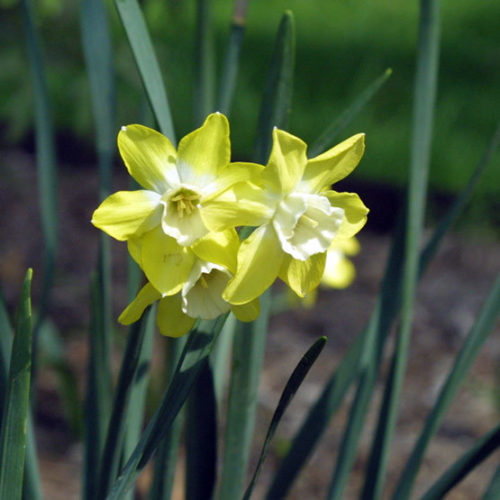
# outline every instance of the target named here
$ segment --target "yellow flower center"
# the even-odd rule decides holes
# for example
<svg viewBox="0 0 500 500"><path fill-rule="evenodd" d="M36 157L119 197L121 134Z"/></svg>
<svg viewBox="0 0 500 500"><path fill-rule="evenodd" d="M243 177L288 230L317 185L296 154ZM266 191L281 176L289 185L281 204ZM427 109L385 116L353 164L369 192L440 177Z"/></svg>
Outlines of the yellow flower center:
<svg viewBox="0 0 500 500"><path fill-rule="evenodd" d="M175 205L177 212L179 217L184 217L184 215L190 215L197 207L200 201L200 195L194 191L187 188L181 187L174 193L170 196L169 201Z"/></svg>

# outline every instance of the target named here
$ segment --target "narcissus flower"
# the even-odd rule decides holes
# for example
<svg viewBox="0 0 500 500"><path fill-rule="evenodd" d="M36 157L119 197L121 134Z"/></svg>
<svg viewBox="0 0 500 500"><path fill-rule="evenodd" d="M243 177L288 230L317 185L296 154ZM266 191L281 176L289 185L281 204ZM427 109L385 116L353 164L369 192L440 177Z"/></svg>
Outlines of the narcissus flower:
<svg viewBox="0 0 500 500"><path fill-rule="evenodd" d="M122 313L118 320L123 324L128 325L138 320L143 313L145 308L158 301L157 322L160 332L164 335L174 337L182 336L190 330L198 318L207 320L214 319L231 310L240 321L254 321L258 316L260 311L258 299L244 305L236 306L230 304L222 298L222 293L233 274L229 269L223 266L195 257L188 276L182 286L181 291L173 295L163 296L151 283L147 283L139 292L137 296Z"/></svg>
<svg viewBox="0 0 500 500"><path fill-rule="evenodd" d="M327 252L324 272L320 284L326 287L340 289L348 287L353 281L356 273L354 263L347 257L356 255L360 250L360 246L357 239L355 237L347 239L339 240L334 239L330 247Z"/></svg>
<svg viewBox="0 0 500 500"><path fill-rule="evenodd" d="M130 174L144 189L135 191L121 191L107 197L93 214L92 223L113 237L122 241L140 237L160 226L163 233L173 238L180 246L188 246L211 231L220 231L232 226L232 219L226 223L222 220L218 209L214 209L214 202L219 208L221 195L230 188L250 178L264 167L249 163L230 163L229 125L226 117L218 112L208 116L203 125L182 139L176 151L170 140L158 132L141 125L130 125L122 128L118 136L119 151ZM240 219L245 223L245 213L252 210L251 206L240 204L237 209ZM142 246L148 246L151 242L146 239Z"/></svg>
<svg viewBox="0 0 500 500"><path fill-rule="evenodd" d="M333 241L350 238L362 228L366 221L368 210L355 193L339 193L330 189L331 185L344 178L357 166L364 152L364 134L355 135L326 152L309 160L306 155L307 146L302 140L277 128L273 132L273 145L268 165L261 174L260 191L253 196L262 206L258 214L260 226L241 244L238 254L238 265L236 274L230 282L223 295L226 300L234 304L244 304L261 295L279 275L301 298L318 285L323 275L327 251Z"/></svg>

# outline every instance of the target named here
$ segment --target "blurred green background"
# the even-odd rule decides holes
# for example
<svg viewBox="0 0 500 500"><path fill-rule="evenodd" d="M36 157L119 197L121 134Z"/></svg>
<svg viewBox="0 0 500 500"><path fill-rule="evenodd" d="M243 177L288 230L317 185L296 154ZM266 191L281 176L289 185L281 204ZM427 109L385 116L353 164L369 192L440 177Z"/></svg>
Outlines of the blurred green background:
<svg viewBox="0 0 500 500"><path fill-rule="evenodd" d="M406 180L411 122L418 2L345 0L334 2L330 0L254 0L250 2L240 73L231 118L234 157L247 160L251 155L259 105L277 27L284 9L291 9L295 13L297 36L296 76L290 131L310 143L368 85L387 68L393 68L392 77L342 136L361 131L367 133L367 152L354 177L355 181L402 188ZM431 185L435 200L445 200L463 186L485 150L500 117L500 2L493 0L474 2L464 0L442 1L442 39L431 175ZM94 134L80 36L78 1L41 0L36 2L50 92L63 161L78 163L92 161ZM147 0L142 3L164 73L178 137L193 128L194 27L196 2L192 0ZM20 13L16 0L1 0L0 44L2 67L0 74L0 122L3 146L29 145L32 125L32 93ZM128 46L111 2L109 2L110 21L113 32L117 86L117 126L140 120L143 101L141 84ZM465 217L468 227L488 227L491 233L500 221L500 156L497 152ZM222 63L233 3L228 0L213 1L213 15L218 69Z"/></svg>

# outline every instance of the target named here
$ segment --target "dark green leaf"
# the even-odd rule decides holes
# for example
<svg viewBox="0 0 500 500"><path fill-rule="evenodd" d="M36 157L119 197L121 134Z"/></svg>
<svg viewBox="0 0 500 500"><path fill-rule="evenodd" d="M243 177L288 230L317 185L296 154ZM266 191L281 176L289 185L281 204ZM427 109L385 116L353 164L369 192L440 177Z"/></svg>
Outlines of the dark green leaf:
<svg viewBox="0 0 500 500"><path fill-rule="evenodd" d="M32 335L31 290L32 270L28 269L24 282L20 297L16 319L15 333L12 346L9 371L0 438L0 498L16 500L21 498L22 493L26 448L30 392L31 360Z"/></svg>
<svg viewBox="0 0 500 500"><path fill-rule="evenodd" d="M438 479L430 489L422 496L422 500L437 500L441 499L458 483L470 472L475 469L478 465L500 447L500 426L497 426L480 439Z"/></svg>
<svg viewBox="0 0 500 500"><path fill-rule="evenodd" d="M381 410L370 457L366 479L362 495L365 499L380 498L382 491L392 438L399 409L400 396L407 362L417 281L419 272L419 249L424 220L434 108L437 80L439 44L439 0L421 0L417 62L414 99L413 126L410 160L405 256L405 261L403 274L401 322L390 377L387 381Z"/></svg>
<svg viewBox="0 0 500 500"><path fill-rule="evenodd" d="M357 115L373 97L392 74L392 70L388 68L385 72L360 93L351 105L339 116L332 121L332 122L316 141L311 144L308 150L308 156L313 157L319 155L332 145L334 141L340 133Z"/></svg>
<svg viewBox="0 0 500 500"><path fill-rule="evenodd" d="M279 28L271 61L270 69L263 95L258 122L257 138L254 155L257 162L265 164L271 149L272 131L275 126L286 130L291 109L295 57L295 36L293 15L290 11L286 11L282 18Z"/></svg>
<svg viewBox="0 0 500 500"><path fill-rule="evenodd" d="M226 315L198 328L189 334L189 338L180 361L178 365L172 381L164 395L160 406L146 428L144 433L136 448L119 476L107 498L111 500L119 500L125 494L158 447L186 400L200 371L203 361L209 354L214 342L224 323Z"/></svg>
<svg viewBox="0 0 500 500"><path fill-rule="evenodd" d="M309 371L323 349L326 343L326 337L321 337L313 344L302 358L290 377L281 396L277 407L274 414L265 439L257 465L249 485L244 495L244 500L248 500L252 493L263 463L267 455L270 443L276 431L278 425L283 415Z"/></svg>
<svg viewBox="0 0 500 500"><path fill-rule="evenodd" d="M144 86L157 121L163 134L167 136L175 146L176 140L167 96L161 72L142 12L137 0L115 0L115 4L124 27Z"/></svg>
<svg viewBox="0 0 500 500"><path fill-rule="evenodd" d="M215 87L216 75L215 66L216 66L214 46L214 39L212 25L212 17L213 5L211 0L197 0L196 52L194 60L195 68L194 118L195 125L200 127L207 115L215 111Z"/></svg>
<svg viewBox="0 0 500 500"><path fill-rule="evenodd" d="M248 0L235 0L234 9L230 30L229 40L226 46L226 50L218 96L218 110L228 116L229 116L235 88L239 66L241 50L245 32L246 19L248 3Z"/></svg>
<svg viewBox="0 0 500 500"><path fill-rule="evenodd" d="M203 363L187 402L186 435L186 500L204 500L212 497L216 480L217 464L217 412L212 370L206 357Z"/></svg>
<svg viewBox="0 0 500 500"><path fill-rule="evenodd" d="M148 317L151 313L151 308L139 320L130 327L127 343L122 362L106 436L106 440L101 459L99 481L98 498L105 498L112 483L116 478L120 461L126 429L126 424L127 406L130 398L134 380L137 374L144 336L146 331L145 325Z"/></svg>

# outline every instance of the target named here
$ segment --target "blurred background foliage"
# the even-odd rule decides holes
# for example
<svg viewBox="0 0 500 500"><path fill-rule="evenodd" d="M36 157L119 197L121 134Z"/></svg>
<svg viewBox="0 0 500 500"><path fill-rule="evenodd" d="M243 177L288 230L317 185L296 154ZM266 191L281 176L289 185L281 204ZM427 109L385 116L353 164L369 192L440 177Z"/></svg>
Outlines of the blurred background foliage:
<svg viewBox="0 0 500 500"><path fill-rule="evenodd" d="M367 135L367 151L361 166L355 172L354 181L401 188L406 182L417 29L418 1L406 2L350 0L305 2L301 0L250 0L240 73L231 117L234 158L249 159L254 139L248 132L255 129L262 90L279 19L285 9L292 9L296 17L297 53L294 98L290 130L309 143L354 100L357 95L387 68L394 69L391 78L344 134L364 131ZM445 0L442 4L442 48L430 184L435 200L445 200L463 186L483 153L499 119L500 99L500 1ZM36 4L44 51L47 75L58 137L59 154L64 162L79 164L93 161L93 135L88 85L80 40L79 3L60 0L38 0ZM142 4L165 77L178 137L193 129L192 95L195 11L195 2L184 0L144 0ZM20 15L16 0L0 0L0 58L2 65L0 76L0 125L2 145L30 147L32 132L32 93ZM109 11L114 41L115 68L117 77L117 125L141 121L144 105L142 86L113 5L109 1ZM489 228L490 235L500 223L500 173L498 152L483 179L465 220L469 228ZM218 69L222 63L233 3L227 0L213 0L213 17Z"/></svg>

